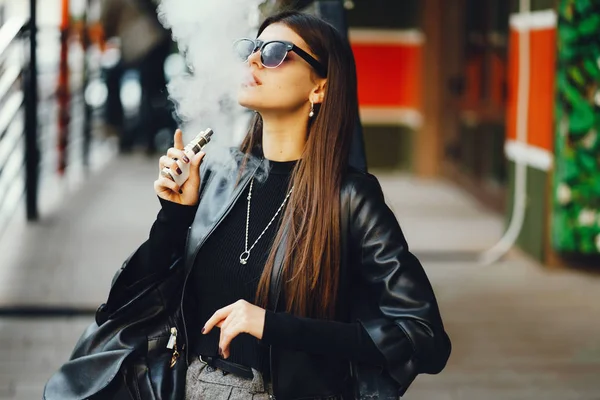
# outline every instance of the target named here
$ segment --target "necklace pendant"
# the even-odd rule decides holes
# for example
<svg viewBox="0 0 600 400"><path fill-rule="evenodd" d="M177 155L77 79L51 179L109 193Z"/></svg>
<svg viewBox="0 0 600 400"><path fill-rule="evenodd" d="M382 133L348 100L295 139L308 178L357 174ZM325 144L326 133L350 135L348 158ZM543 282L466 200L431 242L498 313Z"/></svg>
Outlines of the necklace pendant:
<svg viewBox="0 0 600 400"><path fill-rule="evenodd" d="M240 263L244 265L247 264L247 261L250 255L250 252L248 251L244 251L240 256Z"/></svg>

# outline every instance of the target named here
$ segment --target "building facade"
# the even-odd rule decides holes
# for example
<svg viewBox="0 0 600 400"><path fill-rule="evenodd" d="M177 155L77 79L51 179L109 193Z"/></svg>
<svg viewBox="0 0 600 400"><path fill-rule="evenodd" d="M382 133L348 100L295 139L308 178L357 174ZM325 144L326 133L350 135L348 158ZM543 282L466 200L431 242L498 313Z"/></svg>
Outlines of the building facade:
<svg viewBox="0 0 600 400"><path fill-rule="evenodd" d="M407 171L422 177L445 177L459 185L486 206L505 215L507 225L519 225L517 245L535 259L551 264L580 264L600 267L600 180L596 179L600 169L600 140L596 134L600 103L600 43L595 39L600 32L600 0L530 0L354 0L344 1L351 45L354 51L359 79L359 103L369 169ZM311 1L297 2L290 0L284 6L307 6ZM530 10L520 10L528 2Z"/></svg>

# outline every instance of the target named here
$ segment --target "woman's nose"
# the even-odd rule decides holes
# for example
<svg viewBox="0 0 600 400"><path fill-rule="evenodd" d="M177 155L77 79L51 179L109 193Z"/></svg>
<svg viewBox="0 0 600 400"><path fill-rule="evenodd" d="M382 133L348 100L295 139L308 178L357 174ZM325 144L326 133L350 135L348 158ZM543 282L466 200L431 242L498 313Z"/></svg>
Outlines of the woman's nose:
<svg viewBox="0 0 600 400"><path fill-rule="evenodd" d="M260 59L260 50L257 50L250 54L248 58L248 65L250 66L254 66L259 68L263 66L262 65Z"/></svg>

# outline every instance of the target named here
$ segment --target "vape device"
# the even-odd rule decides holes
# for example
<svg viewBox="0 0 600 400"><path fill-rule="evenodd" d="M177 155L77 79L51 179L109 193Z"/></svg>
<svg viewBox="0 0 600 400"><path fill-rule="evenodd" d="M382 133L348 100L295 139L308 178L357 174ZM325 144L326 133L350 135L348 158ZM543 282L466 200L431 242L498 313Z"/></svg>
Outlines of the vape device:
<svg viewBox="0 0 600 400"><path fill-rule="evenodd" d="M205 147L204 146L210 142L213 131L209 128L204 131L200 132L183 150L186 155L190 160ZM188 178L189 176L190 167L189 163L185 163L181 160L176 160L176 162L183 174L178 175L171 172L170 168L164 167L161 172L162 176L171 179L181 187Z"/></svg>

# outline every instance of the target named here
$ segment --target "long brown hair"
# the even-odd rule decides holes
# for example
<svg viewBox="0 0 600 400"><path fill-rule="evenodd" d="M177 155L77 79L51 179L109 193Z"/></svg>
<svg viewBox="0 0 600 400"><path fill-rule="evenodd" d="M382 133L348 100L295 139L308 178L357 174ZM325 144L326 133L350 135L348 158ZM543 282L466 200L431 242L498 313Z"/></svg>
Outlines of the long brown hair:
<svg viewBox="0 0 600 400"><path fill-rule="evenodd" d="M284 228L288 227L286 246L286 255L283 262L282 280L286 311L302 316L332 318L335 314L336 300L339 284L339 269L341 254L340 219L340 187L347 167L352 134L358 113L356 71L354 59L350 46L334 27L314 16L292 11L285 11L266 19L259 29L258 36L268 26L274 23L284 24L302 37L318 60L326 66L327 76L324 99L321 105L315 109L316 113L309 125L306 144L301 159L292 173L290 184L294 189L282 218L282 223L277 233L257 289L256 301L259 306L267 307L276 250L282 244ZM241 146L241 151L247 154L262 152L262 118L257 112L249 131Z"/></svg>

